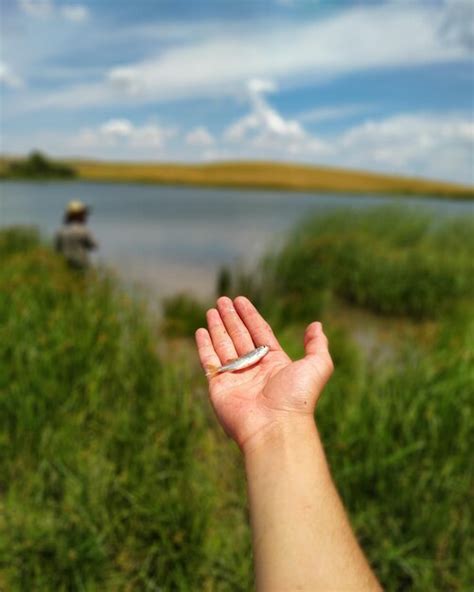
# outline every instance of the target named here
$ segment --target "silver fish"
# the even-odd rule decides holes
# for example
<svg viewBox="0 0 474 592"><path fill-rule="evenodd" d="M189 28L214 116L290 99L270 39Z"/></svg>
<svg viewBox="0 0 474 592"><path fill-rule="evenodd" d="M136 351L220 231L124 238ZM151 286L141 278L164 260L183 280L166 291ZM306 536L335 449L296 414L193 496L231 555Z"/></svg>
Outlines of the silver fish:
<svg viewBox="0 0 474 592"><path fill-rule="evenodd" d="M270 350L269 346L263 345L236 359L232 360L219 367L212 365L206 365L206 376L212 377L223 372L232 372L250 367L260 361Z"/></svg>

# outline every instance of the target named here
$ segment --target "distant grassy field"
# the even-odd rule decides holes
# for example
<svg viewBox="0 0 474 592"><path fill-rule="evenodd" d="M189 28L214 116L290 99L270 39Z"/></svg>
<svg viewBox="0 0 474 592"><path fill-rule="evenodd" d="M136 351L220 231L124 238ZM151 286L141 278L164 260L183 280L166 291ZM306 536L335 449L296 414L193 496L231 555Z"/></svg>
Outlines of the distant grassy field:
<svg viewBox="0 0 474 592"><path fill-rule="evenodd" d="M66 163L73 167L81 179L100 181L131 182L196 185L194 186L249 188L268 188L297 191L347 192L366 193L371 192L410 195L432 195L444 197L474 199L474 188L443 182L326 167L318 167L272 162L246 161L203 164L143 163L106 162L80 160L71 160ZM0 175L7 162L4 158L0 163Z"/></svg>
<svg viewBox="0 0 474 592"><path fill-rule="evenodd" d="M252 588L252 564L243 472L236 449L223 435L209 409L205 383L191 341L181 337L203 322L203 306L183 297L167 300L164 328L174 338L167 338L139 301L131 301L103 269L84 277L71 272L60 258L41 242L34 230L16 229L0 231L0 568L0 589L20 592L81 591L246 592ZM268 262L268 273L259 278L226 273L227 290L252 294L273 321L284 348L294 357L302 354L302 329L309 320L323 319L337 369L318 407L318 422L335 479L359 538L386 591L463 592L471 588L474 560L472 492L474 420L471 409L474 354L472 290L472 221L433 222L427 218L384 210L351 218L340 215L309 223L288 239L288 244ZM356 345L360 328L364 342L373 326L379 331L381 350ZM345 302L344 315L337 310L339 299Z"/></svg>

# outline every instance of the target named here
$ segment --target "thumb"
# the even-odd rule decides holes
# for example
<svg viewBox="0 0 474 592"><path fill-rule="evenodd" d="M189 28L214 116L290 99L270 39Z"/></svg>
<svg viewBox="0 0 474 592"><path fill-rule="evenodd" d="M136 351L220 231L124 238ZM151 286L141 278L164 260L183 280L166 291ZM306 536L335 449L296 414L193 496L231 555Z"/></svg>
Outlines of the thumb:
<svg viewBox="0 0 474 592"><path fill-rule="evenodd" d="M305 356L305 360L309 361L317 370L324 383L329 379L334 369L334 365L328 349L328 339L324 333L320 322L312 322L306 329L304 337Z"/></svg>

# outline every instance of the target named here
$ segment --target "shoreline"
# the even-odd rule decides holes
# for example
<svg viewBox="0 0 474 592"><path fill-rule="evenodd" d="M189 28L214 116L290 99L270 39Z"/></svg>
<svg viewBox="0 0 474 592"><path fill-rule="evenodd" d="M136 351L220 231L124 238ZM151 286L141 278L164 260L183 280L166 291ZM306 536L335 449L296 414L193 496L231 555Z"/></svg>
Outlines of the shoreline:
<svg viewBox="0 0 474 592"><path fill-rule="evenodd" d="M308 192L342 194L377 194L392 197L435 197L447 199L474 200L474 188L453 183L337 168L258 161L244 161L195 164L105 162L74 159L68 159L63 162L75 169L77 176L67 182L80 181L119 183L134 183L156 185L169 185L223 189L243 189L284 191L298 193ZM64 179L2 176L2 171L9 162L17 159L0 157L0 181L16 181L53 182Z"/></svg>

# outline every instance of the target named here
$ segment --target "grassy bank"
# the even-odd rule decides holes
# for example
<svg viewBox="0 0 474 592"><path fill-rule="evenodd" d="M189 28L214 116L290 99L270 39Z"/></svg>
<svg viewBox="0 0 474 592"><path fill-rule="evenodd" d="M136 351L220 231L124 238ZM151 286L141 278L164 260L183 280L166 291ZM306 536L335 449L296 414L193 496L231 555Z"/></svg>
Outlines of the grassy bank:
<svg viewBox="0 0 474 592"><path fill-rule="evenodd" d="M281 251L266 258L252 276L228 273L228 290L237 294L246 290L276 322L280 318L286 321L310 318L322 314L326 305L336 297L347 303L379 314L411 318L416 320L440 318L465 302L472 301L474 294L472 278L474 274L474 220L470 218L439 221L410 209L388 207L375 209L371 212L342 212L309 221L295 230Z"/></svg>
<svg viewBox="0 0 474 592"><path fill-rule="evenodd" d="M34 231L14 230L0 233L0 386L1 448L0 588L11 590L154 590L158 584L164 590L210 590L218 580L229 591L251 578L243 499L235 497L241 489L233 450L226 457L225 475L220 464L220 434L209 421L207 399L200 380L196 389L189 364L162 365L156 353L157 340L140 305L123 295L109 276L98 273L85 277L71 272L49 249L41 245ZM242 553L236 570L229 529ZM231 481L227 495L220 497L220 487Z"/></svg>
<svg viewBox="0 0 474 592"><path fill-rule="evenodd" d="M474 195L474 188L445 182L427 180L336 168L310 166L272 162L250 161L227 162L203 164L144 163L106 162L79 160L72 160L68 162L81 179L99 181L155 183L215 187L277 189L294 191L360 193L383 193L405 195L427 195L461 199L472 199ZM7 159L0 160L0 174L7 165Z"/></svg>
<svg viewBox="0 0 474 592"><path fill-rule="evenodd" d="M225 439L209 411L205 384L189 342L167 342L141 304L125 297L106 271L84 277L73 274L55 254L42 245L34 231L16 230L0 232L0 439L3 452L0 458L0 588L11 590L176 590L231 591L252 589L249 529L246 516L243 474L235 448ZM320 300L321 284L314 279L304 288L297 273L282 276L280 291L270 295L271 275L253 285L252 278L230 277L233 284L245 282L277 324L279 335L290 353L299 355L302 326L318 312L326 322L337 370L318 409L318 421L336 480L360 540L387 590L466 590L470 585L474 554L470 497L474 469L470 445L474 436L469 397L473 378L473 316L465 288L447 291L441 315L424 299L432 326L427 339L400 338L383 366L366 355L331 311L335 302L354 290L329 279L356 243L374 241L373 252L397 262L386 278L402 304L407 288L396 290L406 275L439 297L451 280L449 261L461 279L467 271L458 261L462 236L458 222L439 226L399 215L397 230L383 229L383 221L362 217L343 233L340 219L299 232L276 259L296 261L314 239L312 257L301 261L299 270L306 274L317 268L324 280L325 301ZM167 330L175 334L190 331L199 308L183 299L168 305ZM445 258L439 276L423 265L415 275L410 266L425 250L436 261L442 251ZM418 323L418 308L391 307L387 313L397 312L400 334L405 322ZM379 287L357 304L376 311L390 295ZM373 277L355 268L362 287L384 268L371 265ZM309 304L293 316L287 315L300 297ZM338 250L329 235L337 232L343 240ZM189 323L173 324L173 317L190 317ZM288 303L283 297L287 290L294 294Z"/></svg>

